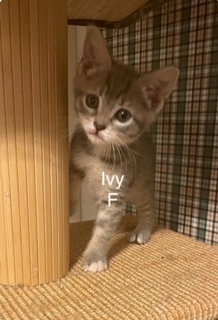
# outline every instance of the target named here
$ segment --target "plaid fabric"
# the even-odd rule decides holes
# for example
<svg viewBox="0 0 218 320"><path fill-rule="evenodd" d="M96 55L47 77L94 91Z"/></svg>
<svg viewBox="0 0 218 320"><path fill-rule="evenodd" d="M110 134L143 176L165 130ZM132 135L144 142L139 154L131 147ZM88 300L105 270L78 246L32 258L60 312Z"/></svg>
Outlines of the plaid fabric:
<svg viewBox="0 0 218 320"><path fill-rule="evenodd" d="M173 64L179 67L181 72L177 88L171 96L170 102L166 105L154 129L154 138L156 142L156 198L159 223L174 230L211 244L218 244L218 128L216 124L218 117L217 99L218 95L218 5L217 1L200 0L186 1L174 1L158 10L151 12L147 16L126 28L118 30L102 30L114 58L125 63L134 65L136 69L142 72L151 70Z"/></svg>

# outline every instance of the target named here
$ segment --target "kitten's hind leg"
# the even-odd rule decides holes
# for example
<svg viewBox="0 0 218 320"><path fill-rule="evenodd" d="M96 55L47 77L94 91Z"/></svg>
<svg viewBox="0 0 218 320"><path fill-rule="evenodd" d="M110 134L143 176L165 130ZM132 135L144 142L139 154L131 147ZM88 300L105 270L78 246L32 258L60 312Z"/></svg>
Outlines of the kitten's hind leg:
<svg viewBox="0 0 218 320"><path fill-rule="evenodd" d="M107 201L101 201L99 204L99 209L92 237L84 253L84 255L82 267L84 271L95 272L99 272L104 270L108 268L107 255L109 247L110 241L119 224L121 217L122 217L123 205L120 201L115 204L113 204L109 207Z"/></svg>
<svg viewBox="0 0 218 320"><path fill-rule="evenodd" d="M137 211L137 215L139 220L137 225L135 229L130 233L129 238L129 242L140 244L144 244L148 242L151 236L154 227L155 221L155 215L154 198L152 194L148 193L143 197L142 201L139 201L136 205Z"/></svg>

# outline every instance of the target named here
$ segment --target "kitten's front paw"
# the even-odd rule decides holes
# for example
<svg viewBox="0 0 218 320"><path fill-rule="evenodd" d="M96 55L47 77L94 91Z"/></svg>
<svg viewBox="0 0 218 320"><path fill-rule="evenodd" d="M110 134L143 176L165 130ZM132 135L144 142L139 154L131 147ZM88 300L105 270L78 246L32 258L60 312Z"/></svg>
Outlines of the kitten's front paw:
<svg viewBox="0 0 218 320"><path fill-rule="evenodd" d="M85 254L84 257L82 265L82 269L86 272L92 272L94 273L103 271L107 269L108 269L108 265L107 260L105 257L101 257L98 255L94 253L88 253L90 254Z"/></svg>
<svg viewBox="0 0 218 320"><path fill-rule="evenodd" d="M103 271L107 269L108 268L107 263L108 262L101 261L97 261L99 262L94 262L90 264L83 264L83 270L86 272L92 272L94 273Z"/></svg>
<svg viewBox="0 0 218 320"><path fill-rule="evenodd" d="M144 244L148 242L151 236L151 231L145 228L141 228L137 227L130 233L129 238L129 242L134 243L140 244Z"/></svg>

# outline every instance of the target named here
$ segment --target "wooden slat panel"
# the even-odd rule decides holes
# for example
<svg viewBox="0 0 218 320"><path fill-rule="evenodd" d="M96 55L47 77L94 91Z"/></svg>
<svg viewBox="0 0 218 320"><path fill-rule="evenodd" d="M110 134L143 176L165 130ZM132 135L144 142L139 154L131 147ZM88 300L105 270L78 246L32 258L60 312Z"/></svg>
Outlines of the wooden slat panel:
<svg viewBox="0 0 218 320"><path fill-rule="evenodd" d="M33 285L53 281L65 275L69 269L69 208L68 141L67 136L63 137L62 132L67 130L68 117L67 94L67 0L3 0L0 4L0 170L0 283L9 285L18 284Z"/></svg>

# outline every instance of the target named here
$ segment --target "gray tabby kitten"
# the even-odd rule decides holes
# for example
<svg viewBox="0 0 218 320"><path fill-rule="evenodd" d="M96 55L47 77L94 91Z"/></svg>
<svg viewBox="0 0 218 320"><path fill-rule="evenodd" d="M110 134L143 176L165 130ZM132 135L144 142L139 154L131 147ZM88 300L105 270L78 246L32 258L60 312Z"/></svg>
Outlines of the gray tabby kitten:
<svg viewBox="0 0 218 320"><path fill-rule="evenodd" d="M168 67L146 74L139 74L130 67L112 61L100 32L97 28L89 26L84 45L83 56L75 79L76 111L80 123L75 132L71 141L70 169L71 189L71 209L73 213L78 197L78 193L82 179L86 176L92 193L98 206L98 213L92 237L84 253L83 264L83 270L93 272L103 271L108 268L107 256L110 240L118 226L122 216L125 202L133 203L137 206L138 224L129 237L129 241L140 244L146 243L151 236L155 220L154 185L154 149L149 132L151 125L155 120L164 103L174 88L180 72L175 66ZM102 172L104 175L104 179L108 178L102 186ZM111 196L112 202L109 198L110 193L116 194Z"/></svg>

